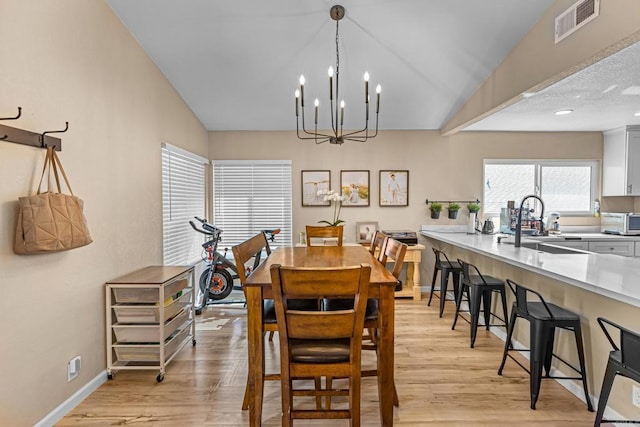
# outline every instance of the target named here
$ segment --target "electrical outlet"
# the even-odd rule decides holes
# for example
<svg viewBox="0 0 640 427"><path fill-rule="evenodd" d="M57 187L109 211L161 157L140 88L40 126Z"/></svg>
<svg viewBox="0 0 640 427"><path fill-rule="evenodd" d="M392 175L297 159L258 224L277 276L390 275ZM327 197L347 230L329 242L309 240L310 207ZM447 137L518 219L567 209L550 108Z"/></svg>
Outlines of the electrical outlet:
<svg viewBox="0 0 640 427"><path fill-rule="evenodd" d="M80 371L81 365L81 358L80 356L76 356L68 362L67 369L68 378L68 382L69 382L78 376Z"/></svg>
<svg viewBox="0 0 640 427"><path fill-rule="evenodd" d="M637 385L632 385L632 402L636 407L640 407L640 387L636 386Z"/></svg>

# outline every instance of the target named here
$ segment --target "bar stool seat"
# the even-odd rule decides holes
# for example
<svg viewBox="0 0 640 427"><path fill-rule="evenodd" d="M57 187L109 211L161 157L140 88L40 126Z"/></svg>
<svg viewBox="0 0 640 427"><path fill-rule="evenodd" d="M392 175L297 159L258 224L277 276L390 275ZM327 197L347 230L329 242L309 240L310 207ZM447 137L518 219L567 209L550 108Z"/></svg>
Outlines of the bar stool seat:
<svg viewBox="0 0 640 427"><path fill-rule="evenodd" d="M459 316L466 321L468 320L459 315L464 312L461 308L463 295L466 291L469 306L470 324L470 347L474 348L479 320L480 311L483 312L485 324L487 331L492 326L498 326L508 328L508 321L505 285L503 280L487 275L481 274L478 268L474 265L458 259L458 263L462 266L462 277L456 303L456 310L452 327L454 331ZM492 298L493 293L499 293L503 308L503 316L502 318L491 312ZM503 322L502 324L491 324L491 317L494 317ZM469 272L473 270L476 274L472 275ZM482 303L482 310L480 308Z"/></svg>
<svg viewBox="0 0 640 427"><path fill-rule="evenodd" d="M435 255L434 274L433 274L429 298L427 305L430 306L435 291L439 291L439 297L440 301L439 310L439 317L442 317L445 305L448 284L450 275L453 276L454 303L456 301L459 289L459 280L462 267L457 261L450 261L445 252L442 251L432 247L432 249ZM435 289L435 282L439 271L440 273L440 287Z"/></svg>
<svg viewBox="0 0 640 427"><path fill-rule="evenodd" d="M546 302L539 293L507 279L508 284L516 298L512 310L501 364L497 373L501 375L508 356L530 374L530 395L531 409L535 409L540 390L543 368L546 373L545 378L564 380L582 380L588 411L594 411L588 391L583 344L581 331L580 316L562 307ZM569 363L553 353L556 327L574 332L580 367L579 369ZM530 322L530 349L514 349L511 341L518 316ZM578 374L578 377L555 376L550 375L552 361L554 357ZM529 370L508 353L512 351L530 351L530 365ZM527 301L528 293L538 296L539 301Z"/></svg>

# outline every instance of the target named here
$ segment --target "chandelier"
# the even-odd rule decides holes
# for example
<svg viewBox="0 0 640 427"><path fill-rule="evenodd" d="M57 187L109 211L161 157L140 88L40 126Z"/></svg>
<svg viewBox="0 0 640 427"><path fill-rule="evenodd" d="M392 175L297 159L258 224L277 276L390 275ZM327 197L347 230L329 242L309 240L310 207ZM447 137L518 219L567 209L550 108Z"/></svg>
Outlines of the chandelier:
<svg viewBox="0 0 640 427"><path fill-rule="evenodd" d="M314 124L313 131L308 130L305 125L305 106L304 91L305 77L301 75L299 81L300 87L295 91L296 105L296 125L297 137L302 140L314 140L317 145L326 142L332 144L342 144L346 141L354 141L363 142L377 136L381 86L378 84L376 88L375 132L369 133L369 72L364 72L365 102L365 121L364 128L343 134L343 129L345 106L344 99L338 105L339 93L339 73L340 69L339 54L339 22L345 15L344 6L334 5L330 10L330 17L336 21L336 69L330 66L328 70L329 84L329 103L331 122L331 134L318 132L319 99L314 100Z"/></svg>

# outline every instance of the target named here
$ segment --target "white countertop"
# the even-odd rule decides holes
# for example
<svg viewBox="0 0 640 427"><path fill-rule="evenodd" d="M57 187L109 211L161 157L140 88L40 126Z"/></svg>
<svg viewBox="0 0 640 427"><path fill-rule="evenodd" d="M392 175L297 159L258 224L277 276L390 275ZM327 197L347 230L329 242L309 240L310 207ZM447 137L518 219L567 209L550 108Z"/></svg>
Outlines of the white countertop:
<svg viewBox="0 0 640 427"><path fill-rule="evenodd" d="M497 235L491 235L421 231L421 235L475 252L495 259L584 289L640 308L640 259L608 254L596 254L592 253L578 254L552 254L522 247L518 248L511 244L497 243ZM611 238L615 238L620 236L603 235ZM523 237L522 242L530 240Z"/></svg>

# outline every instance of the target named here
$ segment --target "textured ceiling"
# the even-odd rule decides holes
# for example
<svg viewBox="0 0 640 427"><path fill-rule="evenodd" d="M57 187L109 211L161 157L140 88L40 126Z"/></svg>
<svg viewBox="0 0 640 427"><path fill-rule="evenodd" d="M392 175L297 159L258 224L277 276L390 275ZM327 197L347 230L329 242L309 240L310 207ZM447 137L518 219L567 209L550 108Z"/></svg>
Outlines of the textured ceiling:
<svg viewBox="0 0 640 427"><path fill-rule="evenodd" d="M601 131L629 125L640 125L640 41L536 93L528 94L515 104L496 113L491 116L468 127L464 130L540 131ZM572 114L562 115L554 115L557 110L573 109Z"/></svg>
<svg viewBox="0 0 640 427"><path fill-rule="evenodd" d="M308 102L317 97L321 102L319 128L328 127L328 67L335 64L335 23L329 18L329 10L335 1L319 0L238 0L234 1L192 0L107 0L114 11L194 112L208 130L295 130L294 93L300 73L306 76L305 96ZM340 23L340 92L346 103L345 128L359 128L364 120L364 85L361 78L365 70L371 74L371 90L380 82L382 86L380 129L440 129L539 19L554 0L342 0L347 15Z"/></svg>

